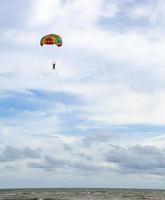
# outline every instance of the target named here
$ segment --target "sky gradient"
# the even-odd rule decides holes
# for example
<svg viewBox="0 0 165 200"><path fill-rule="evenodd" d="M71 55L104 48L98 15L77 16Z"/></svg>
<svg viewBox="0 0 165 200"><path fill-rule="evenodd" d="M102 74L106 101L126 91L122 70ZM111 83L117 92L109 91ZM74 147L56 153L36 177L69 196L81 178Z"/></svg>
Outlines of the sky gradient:
<svg viewBox="0 0 165 200"><path fill-rule="evenodd" d="M165 53L165 0L159 0L36 0L16 1L7 0L1 4L0 31L1 35L0 56L1 61L0 72L0 180L0 188L33 187L113 187L154 188L165 189ZM50 33L60 34L63 39L63 44L62 48L54 47L40 47L40 37ZM56 62L63 91L63 95L56 75L52 68L52 62ZM66 102L67 108L64 104L63 98Z"/></svg>

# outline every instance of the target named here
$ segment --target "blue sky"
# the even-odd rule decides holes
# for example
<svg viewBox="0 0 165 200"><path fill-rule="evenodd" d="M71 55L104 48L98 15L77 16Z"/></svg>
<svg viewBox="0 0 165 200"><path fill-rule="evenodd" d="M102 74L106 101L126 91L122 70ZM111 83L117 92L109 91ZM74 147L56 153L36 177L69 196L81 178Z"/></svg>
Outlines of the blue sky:
<svg viewBox="0 0 165 200"><path fill-rule="evenodd" d="M164 14L165 4L163 0L72 0L29 0L23 2L19 0L11 1L7 0L1 4L0 10L1 14L0 25L1 38L0 55L1 59L0 78L0 188L33 187L122 187L145 188L165 188L165 151L164 147L165 141L165 61L164 57L165 47L164 32L165 18ZM61 34L64 45L60 48L40 47L40 38L47 33ZM52 64L56 60L58 72L62 84L63 92L68 108L65 107L56 75L52 69Z"/></svg>

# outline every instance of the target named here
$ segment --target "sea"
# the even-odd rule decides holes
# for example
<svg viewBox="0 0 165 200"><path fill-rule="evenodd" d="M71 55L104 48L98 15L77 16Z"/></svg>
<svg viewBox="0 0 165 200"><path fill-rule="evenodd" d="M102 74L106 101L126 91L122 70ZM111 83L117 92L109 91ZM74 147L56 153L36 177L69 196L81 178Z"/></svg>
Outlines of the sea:
<svg viewBox="0 0 165 200"><path fill-rule="evenodd" d="M157 190L135 189L85 189L79 188L61 189L43 188L41 189L0 189L0 200L145 200L143 199L150 200L165 200L165 190Z"/></svg>

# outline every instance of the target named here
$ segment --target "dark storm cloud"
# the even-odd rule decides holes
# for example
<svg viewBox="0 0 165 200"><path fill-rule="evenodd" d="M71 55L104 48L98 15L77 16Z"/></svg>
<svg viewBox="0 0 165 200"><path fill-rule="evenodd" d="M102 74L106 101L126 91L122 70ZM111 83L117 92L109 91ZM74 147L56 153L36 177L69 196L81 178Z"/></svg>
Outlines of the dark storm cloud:
<svg viewBox="0 0 165 200"><path fill-rule="evenodd" d="M41 156L41 150L39 149L32 149L28 147L20 148L15 147L11 146L6 146L0 154L0 162L5 162L14 161L22 159L26 159L28 158L33 159L40 158Z"/></svg>
<svg viewBox="0 0 165 200"><path fill-rule="evenodd" d="M156 147L152 146L135 146L126 148L115 146L106 156L106 160L109 162L116 163L118 166L120 171L125 171L125 173L140 173L159 174L164 174L165 176L165 149L162 150Z"/></svg>

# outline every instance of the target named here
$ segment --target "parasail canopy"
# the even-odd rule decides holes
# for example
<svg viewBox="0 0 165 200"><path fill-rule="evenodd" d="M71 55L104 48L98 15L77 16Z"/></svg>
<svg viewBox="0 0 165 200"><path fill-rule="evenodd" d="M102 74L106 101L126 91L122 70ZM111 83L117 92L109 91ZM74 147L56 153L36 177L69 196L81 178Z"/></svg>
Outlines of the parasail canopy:
<svg viewBox="0 0 165 200"><path fill-rule="evenodd" d="M57 45L58 47L62 46L62 40L61 36L54 34L48 34L50 35L46 35L41 38L40 43L41 46L46 45Z"/></svg>

